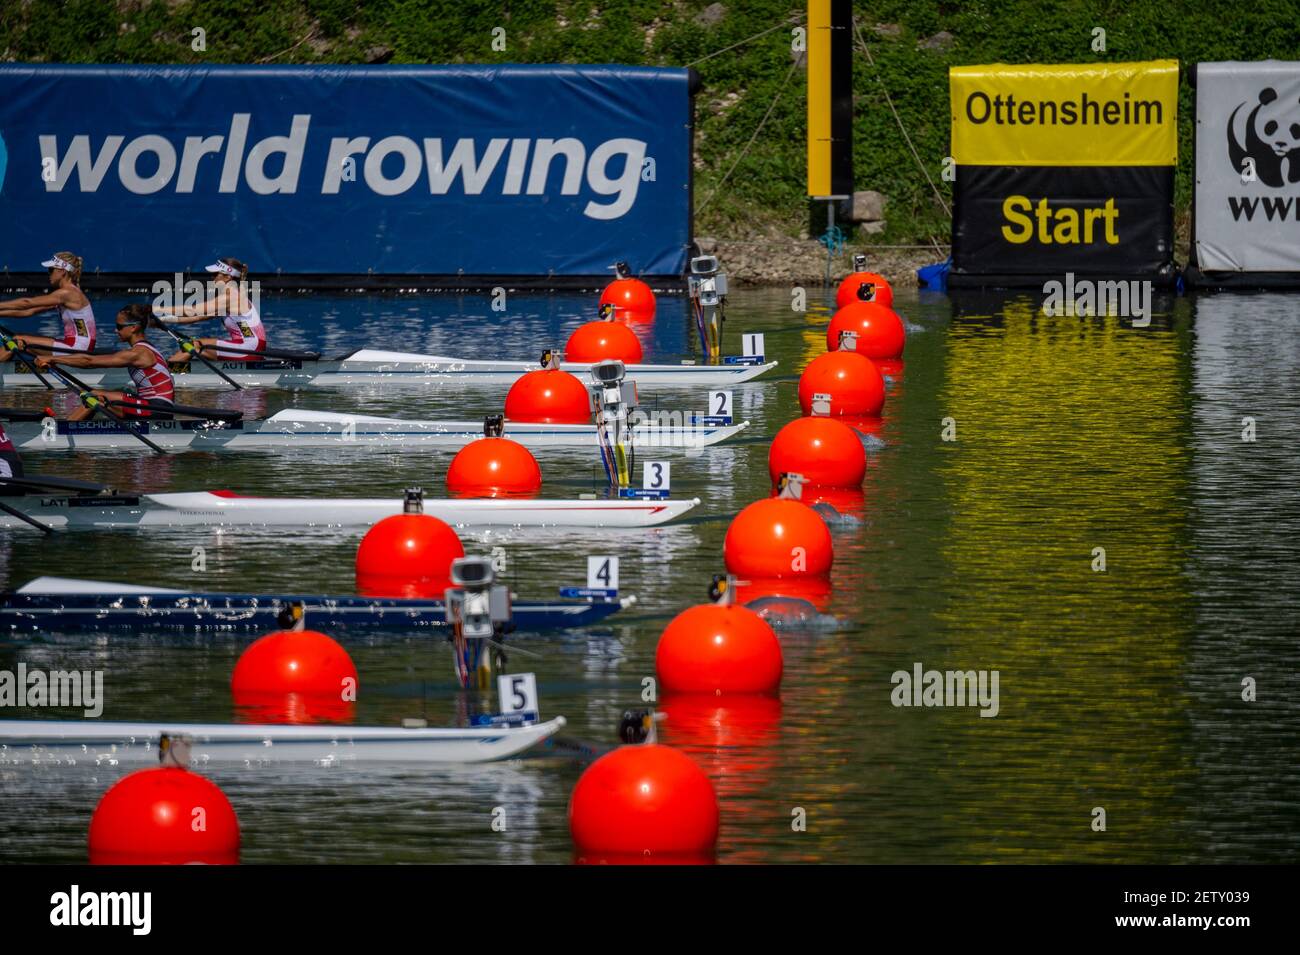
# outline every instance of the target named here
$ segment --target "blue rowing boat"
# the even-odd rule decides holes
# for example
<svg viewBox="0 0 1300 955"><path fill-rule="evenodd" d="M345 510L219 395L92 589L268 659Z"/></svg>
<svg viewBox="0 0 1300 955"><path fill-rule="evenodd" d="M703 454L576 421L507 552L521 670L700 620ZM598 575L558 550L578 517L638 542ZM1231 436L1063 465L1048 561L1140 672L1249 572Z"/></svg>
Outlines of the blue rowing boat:
<svg viewBox="0 0 1300 955"><path fill-rule="evenodd" d="M277 619L282 609L294 603L302 603L310 628L331 633L355 631L407 634L414 630L444 632L448 629L443 601L345 596L204 593L55 577L39 577L14 591L0 593L0 633L58 633L128 629L142 634L158 632L261 633L280 629ZM636 601L634 596L512 603L512 622L514 631L529 632L575 628L593 625Z"/></svg>

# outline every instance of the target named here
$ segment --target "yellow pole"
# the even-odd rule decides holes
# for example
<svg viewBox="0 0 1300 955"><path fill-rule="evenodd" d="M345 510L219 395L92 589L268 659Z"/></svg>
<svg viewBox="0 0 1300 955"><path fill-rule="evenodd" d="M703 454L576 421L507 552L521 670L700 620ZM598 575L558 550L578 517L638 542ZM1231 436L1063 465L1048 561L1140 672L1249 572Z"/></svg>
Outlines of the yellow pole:
<svg viewBox="0 0 1300 955"><path fill-rule="evenodd" d="M831 116L831 0L809 0L806 23L807 31L807 155L808 159L807 194L811 197L832 195L831 176L832 129Z"/></svg>

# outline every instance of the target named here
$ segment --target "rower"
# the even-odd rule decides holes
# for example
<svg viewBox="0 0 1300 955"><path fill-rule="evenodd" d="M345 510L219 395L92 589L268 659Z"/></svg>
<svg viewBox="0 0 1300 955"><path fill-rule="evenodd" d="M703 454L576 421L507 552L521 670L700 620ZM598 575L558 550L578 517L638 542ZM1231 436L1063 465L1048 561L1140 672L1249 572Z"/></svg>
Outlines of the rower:
<svg viewBox="0 0 1300 955"><path fill-rule="evenodd" d="M248 266L236 258L225 257L206 267L206 271L214 274L215 292L202 306L155 307L154 312L166 324L190 324L221 316L229 336L224 339L208 337L198 339L193 343L206 358L230 361L256 361L267 346L267 334L255 304L247 293ZM183 347L168 359L182 367L191 360L193 352Z"/></svg>
<svg viewBox="0 0 1300 955"><path fill-rule="evenodd" d="M116 328L119 339L127 344L127 348L104 355L80 355L56 354L36 358L37 368L44 370L54 364L85 368L127 368L135 388L135 394L116 391L92 390L81 395L83 406L69 415L69 421L84 421L92 417L102 402L119 402L122 414L127 417L169 419L172 415L151 409L146 403L172 405L174 396L174 380L166 359L159 350L146 340L146 329L151 319L151 309L148 305L133 304L124 307L116 316Z"/></svg>
<svg viewBox="0 0 1300 955"><path fill-rule="evenodd" d="M614 488L628 488L634 465L633 432L629 422L629 414L639 401L635 383L626 381L626 369L624 363L615 358L592 364L590 371L593 381L591 389L597 435L606 475Z"/></svg>
<svg viewBox="0 0 1300 955"><path fill-rule="evenodd" d="M5 431L2 422L0 422L0 478L21 478L24 473L21 457L16 447ZM22 494L23 490L10 488L7 484L0 484L0 495L9 494Z"/></svg>
<svg viewBox="0 0 1300 955"><path fill-rule="evenodd" d="M0 301L0 318L19 318L28 317L56 308L63 323L63 338L59 340L44 336L24 335L16 337L18 347L27 350L34 347L46 351L54 350L88 353L95 349L96 325L91 304L80 288L83 260L72 252L59 252L41 264L47 269L51 292L44 295ZM0 351L0 362L12 360L12 350Z"/></svg>

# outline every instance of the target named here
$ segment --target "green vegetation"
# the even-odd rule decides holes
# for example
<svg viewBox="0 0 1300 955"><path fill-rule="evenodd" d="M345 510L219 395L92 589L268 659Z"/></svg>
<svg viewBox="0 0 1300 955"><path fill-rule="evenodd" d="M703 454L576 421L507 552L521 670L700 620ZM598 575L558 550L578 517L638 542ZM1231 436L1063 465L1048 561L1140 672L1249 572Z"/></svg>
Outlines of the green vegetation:
<svg viewBox="0 0 1300 955"><path fill-rule="evenodd" d="M793 235L805 226L804 76L792 60L790 27L803 18L804 5L785 0L735 0L710 6L701 0L672 3L655 0L520 0L496 5L408 0L66 0L14 0L0 9L0 59L31 62L343 64L347 63L560 62L695 66L705 82L697 102L697 233L740 238L771 228ZM1300 59L1294 0L1257 0L1248 4L1218 0L1063 0L1057 3L1028 0L888 0L856 6L860 26L875 62L874 70L859 51L855 75L857 111L855 162L858 188L874 188L888 196L888 230L873 240L886 243L947 242L948 219L908 148L882 92L886 89L931 176L949 202L949 188L939 175L948 142L947 67L996 62L1080 62L1178 58L1184 66L1202 60ZM1183 76L1177 199L1182 233L1191 192L1191 89ZM1094 27L1106 29L1106 53L1091 51ZM206 52L191 49L193 28L206 30ZM769 108L772 112L753 146L735 163ZM506 29L506 50L491 49L495 27ZM756 33L784 22L790 24L747 42ZM732 44L742 44L732 51L701 59Z"/></svg>

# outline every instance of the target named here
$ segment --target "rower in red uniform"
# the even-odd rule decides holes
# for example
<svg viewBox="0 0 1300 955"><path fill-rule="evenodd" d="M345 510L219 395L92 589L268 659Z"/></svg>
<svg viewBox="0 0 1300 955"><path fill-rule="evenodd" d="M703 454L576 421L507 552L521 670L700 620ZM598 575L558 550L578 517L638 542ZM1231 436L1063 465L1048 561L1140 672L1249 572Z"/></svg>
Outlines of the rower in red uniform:
<svg viewBox="0 0 1300 955"><path fill-rule="evenodd" d="M255 305L247 293L248 266L235 258L223 258L205 268L215 276L216 290L213 296L200 306L183 306L179 308L156 307L153 313L169 324L189 324L221 316L227 331L226 339L200 338L196 340L205 358L226 361L256 360L267 344L266 330ZM170 357L171 362L189 362L192 354L181 349Z"/></svg>
<svg viewBox="0 0 1300 955"><path fill-rule="evenodd" d="M165 356L146 339L146 330L153 314L149 305L133 304L124 307L117 315L116 328L119 339L127 344L128 348L104 355L74 355L60 354L38 357L36 364L41 370L55 364L86 368L101 368L126 367L135 387L134 394L124 392L96 390L92 392L99 400L127 402L127 406L116 406L114 410L127 417L170 418L169 414L155 411L141 404L135 405L136 401L172 404L174 400L174 380ZM83 406L68 416L69 421L87 420L94 415L95 409Z"/></svg>
<svg viewBox="0 0 1300 955"><path fill-rule="evenodd" d="M17 478L22 477L24 472L21 458L17 449L5 431L2 423L0 423L0 478L11 477ZM6 494L4 487L0 484L0 494Z"/></svg>
<svg viewBox="0 0 1300 955"><path fill-rule="evenodd" d="M29 317L56 308L63 323L63 340L33 335L14 336L20 348L30 349L33 345L46 351L53 349L83 353L94 351L96 337L96 327L92 306L80 287L83 259L70 252L59 252L41 264L47 267L51 291L43 295L0 301L0 319ZM0 355L0 362L11 360L12 353L7 351Z"/></svg>

